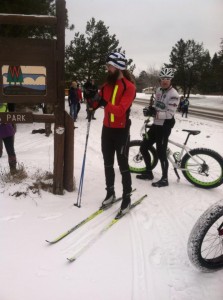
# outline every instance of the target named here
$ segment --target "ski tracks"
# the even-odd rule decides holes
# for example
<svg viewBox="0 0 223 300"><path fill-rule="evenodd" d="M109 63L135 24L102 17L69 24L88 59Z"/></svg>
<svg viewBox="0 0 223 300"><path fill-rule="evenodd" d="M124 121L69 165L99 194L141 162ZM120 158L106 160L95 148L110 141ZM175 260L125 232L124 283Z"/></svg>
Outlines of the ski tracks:
<svg viewBox="0 0 223 300"><path fill-rule="evenodd" d="M132 300L181 300L200 299L201 294L205 300L211 297L207 274L196 274L190 264L187 255L187 239L190 230L187 225L188 218L187 209L185 210L185 202L178 198L177 203L174 203L177 198L170 195L165 196L157 193L156 197L150 198L149 196L135 211L131 213L130 227L133 271L132 296ZM170 194L177 193L170 188L167 193ZM176 216L176 207L179 212Z"/></svg>
<svg viewBox="0 0 223 300"><path fill-rule="evenodd" d="M132 300L145 300L149 299L154 300L167 300L166 295L166 291L164 291L164 297L161 296L160 289L160 281L159 275L156 270L157 268L159 269L160 262L163 256L159 248L155 246L153 240L154 236L149 233L154 230L154 219L156 219L157 211L158 207L151 202L150 198L144 201L138 209L131 213L130 229L131 233L132 251L133 252L132 259L133 267ZM148 209L148 204L150 207Z"/></svg>

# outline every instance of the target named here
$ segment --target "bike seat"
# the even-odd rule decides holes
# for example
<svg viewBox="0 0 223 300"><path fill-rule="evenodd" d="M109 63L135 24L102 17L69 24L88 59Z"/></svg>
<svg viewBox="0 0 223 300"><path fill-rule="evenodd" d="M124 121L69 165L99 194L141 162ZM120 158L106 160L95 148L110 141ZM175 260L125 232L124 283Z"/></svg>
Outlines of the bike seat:
<svg viewBox="0 0 223 300"><path fill-rule="evenodd" d="M200 131L196 130L188 130L184 129L181 131L185 131L193 135L197 135L201 132Z"/></svg>

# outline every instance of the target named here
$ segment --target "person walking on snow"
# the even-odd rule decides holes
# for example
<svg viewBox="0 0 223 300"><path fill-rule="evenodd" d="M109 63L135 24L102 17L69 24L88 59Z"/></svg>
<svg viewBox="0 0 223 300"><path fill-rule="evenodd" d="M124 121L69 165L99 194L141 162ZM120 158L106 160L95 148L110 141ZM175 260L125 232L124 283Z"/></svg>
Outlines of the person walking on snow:
<svg viewBox="0 0 223 300"><path fill-rule="evenodd" d="M107 72L107 80L100 90L98 103L97 101L92 102L92 107L95 109L100 106L104 106L104 118L101 138L102 144L102 151L104 162L105 177L107 194L101 206L107 206L113 203L115 199L115 179L114 164L115 152L122 178L122 184L123 188L122 201L119 213L117 214L116 218L118 218L129 211L131 202L132 182L128 162L128 151L129 137L131 121L129 117L130 115L130 108L137 92L130 73L126 69L127 60L124 54L117 52L113 52L108 55L106 62Z"/></svg>
<svg viewBox="0 0 223 300"><path fill-rule="evenodd" d="M164 187L169 185L168 180L168 169L169 165L167 157L167 151L168 139L172 129L175 124L174 114L175 115L179 102L179 95L177 91L171 86L171 81L174 76L173 69L169 68L163 68L159 74L160 80L160 86L156 92L154 106L150 107L150 106L143 109L144 116L151 116L155 118L152 125L148 132L148 139L145 138L142 143L140 149L141 153L143 156L146 166L146 172L140 175L137 175L136 178L141 179L153 180L154 177L151 168L151 158L148 150L155 142L159 160L160 160L162 172L162 176L160 180L151 184L154 187Z"/></svg>

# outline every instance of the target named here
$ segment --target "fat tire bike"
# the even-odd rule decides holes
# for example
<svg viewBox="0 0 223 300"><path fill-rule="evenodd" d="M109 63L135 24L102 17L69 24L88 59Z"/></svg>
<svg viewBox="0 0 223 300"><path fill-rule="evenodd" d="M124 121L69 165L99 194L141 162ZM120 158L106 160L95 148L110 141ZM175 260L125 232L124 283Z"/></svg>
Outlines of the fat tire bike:
<svg viewBox="0 0 223 300"><path fill-rule="evenodd" d="M223 198L221 200L209 207L200 217L194 226L190 234L188 241L187 250L189 258L192 264L198 269L205 272L209 272L218 270L223 268Z"/></svg>
<svg viewBox="0 0 223 300"><path fill-rule="evenodd" d="M169 161L172 165L178 180L181 180L178 171L179 169L182 173L188 182L196 186L205 189L211 189L220 186L223 182L223 157L215 151L207 148L200 148L190 149L187 145L190 135L196 136L201 132L197 130L188 130L184 129L181 131L187 132L187 136L185 142L182 144L176 142L170 139L168 141L168 145L172 144L181 150L173 152L168 146L167 155ZM146 130L152 126L149 123L149 119L147 119L141 129L142 140L132 140L129 144L129 166L130 172L140 174L146 171L146 166L142 155L140 149L143 139L149 139L149 135ZM148 149L151 159L151 164L153 170L158 162L158 157L156 148L152 146Z"/></svg>

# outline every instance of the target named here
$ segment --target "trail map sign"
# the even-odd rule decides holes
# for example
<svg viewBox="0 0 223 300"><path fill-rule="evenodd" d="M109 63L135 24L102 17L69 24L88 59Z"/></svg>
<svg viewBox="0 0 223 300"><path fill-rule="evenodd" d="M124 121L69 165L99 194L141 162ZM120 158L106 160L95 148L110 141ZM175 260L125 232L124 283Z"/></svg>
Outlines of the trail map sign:
<svg viewBox="0 0 223 300"><path fill-rule="evenodd" d="M48 40L16 38L0 38L0 87L0 98L2 102L19 103L56 103L59 101L58 92L58 85L57 70L58 60L56 55L57 51L57 45L56 40ZM16 52L12 55L12 51L15 47L16 42Z"/></svg>
<svg viewBox="0 0 223 300"><path fill-rule="evenodd" d="M7 65L2 66L3 88L3 95L22 95L20 96L27 95L46 95L46 68L43 66L25 66Z"/></svg>

